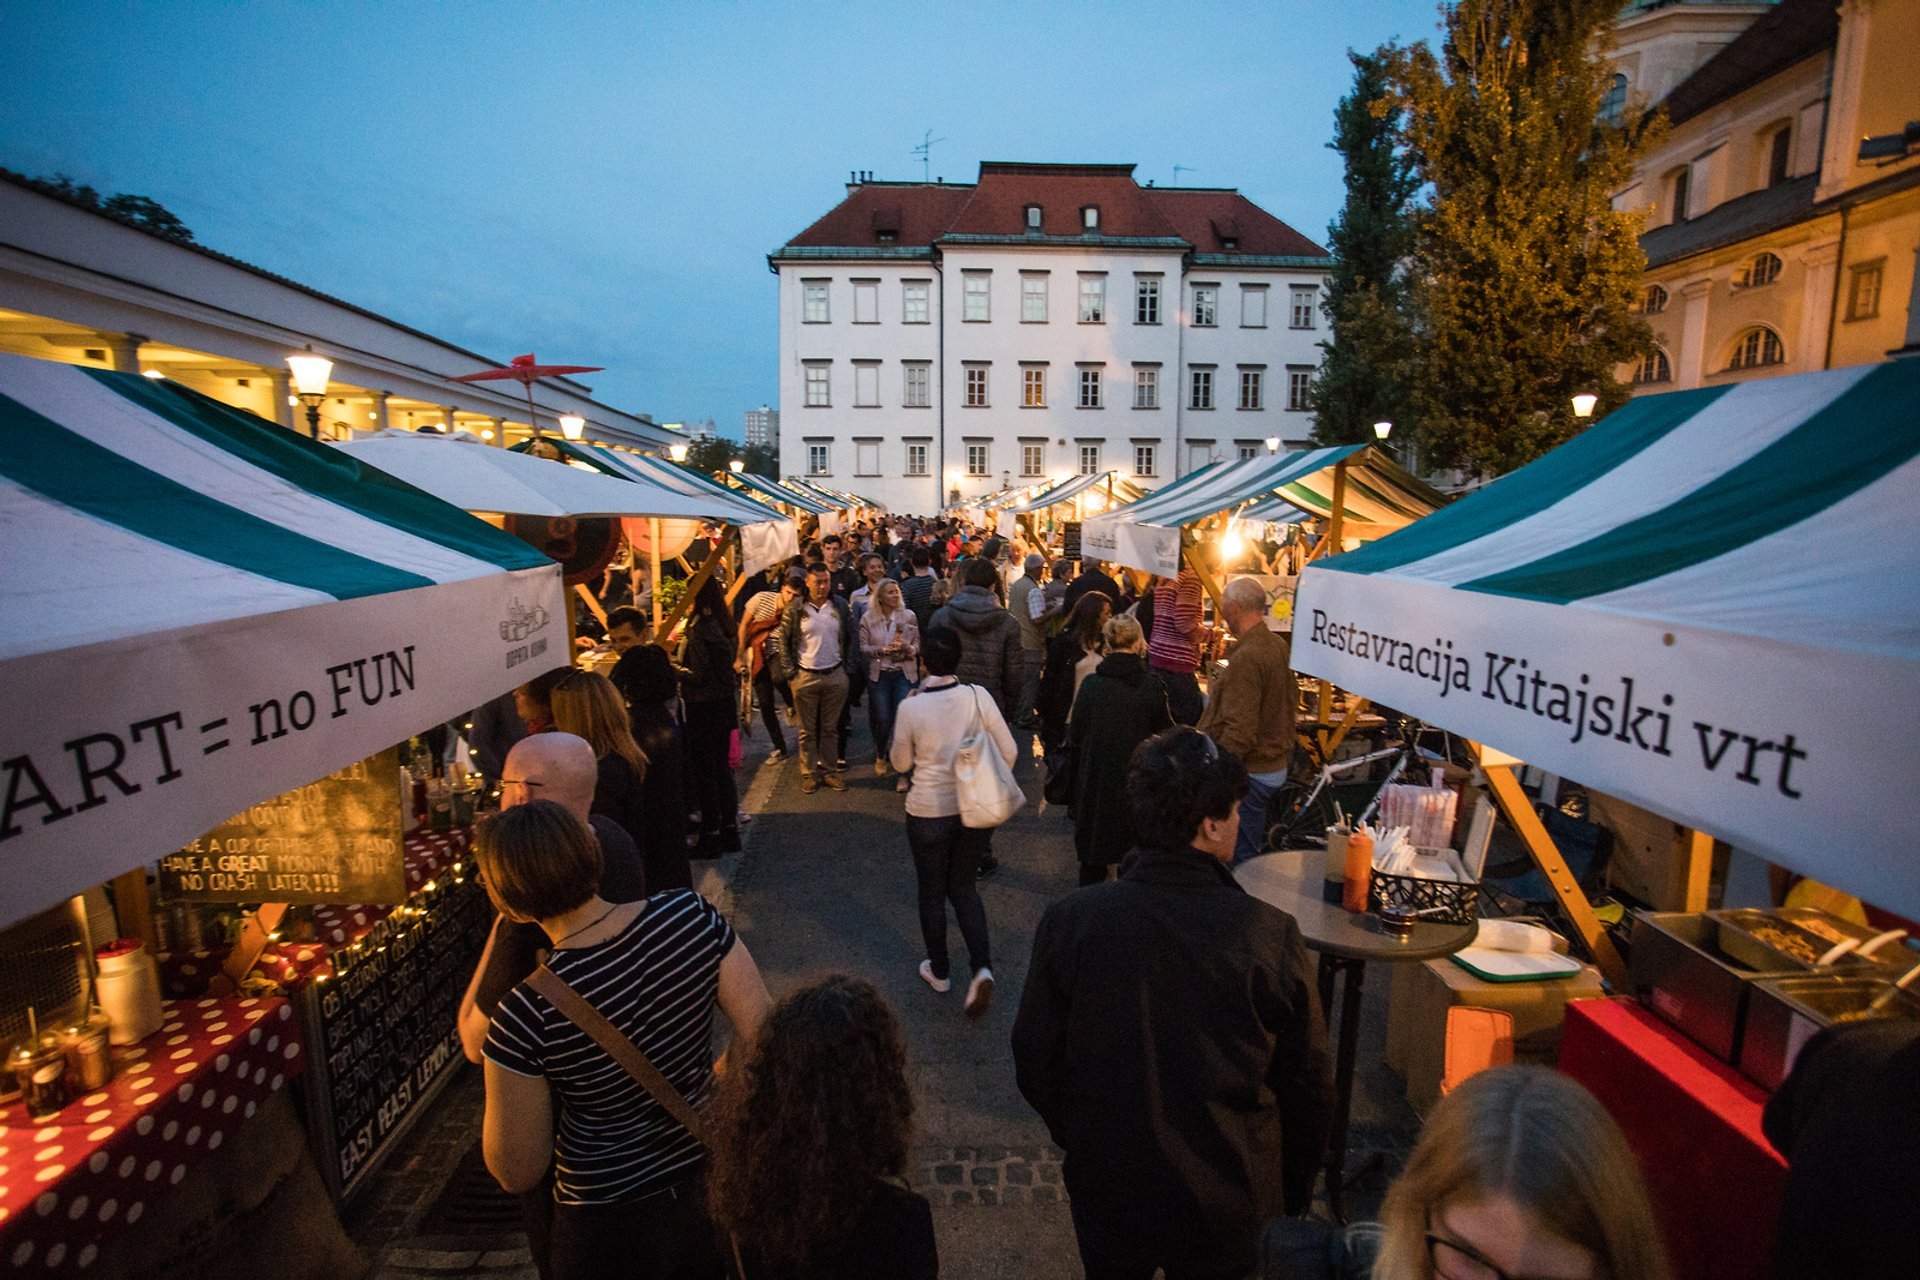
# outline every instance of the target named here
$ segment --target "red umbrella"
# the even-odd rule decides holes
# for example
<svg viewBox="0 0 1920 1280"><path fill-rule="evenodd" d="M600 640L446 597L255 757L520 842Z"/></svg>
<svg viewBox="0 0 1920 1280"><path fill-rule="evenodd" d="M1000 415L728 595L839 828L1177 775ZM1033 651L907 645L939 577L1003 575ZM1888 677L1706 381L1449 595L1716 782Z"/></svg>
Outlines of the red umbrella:
<svg viewBox="0 0 1920 1280"><path fill-rule="evenodd" d="M492 380L514 380L522 383L527 395L530 425L537 439L539 434L531 388L534 381L547 377L599 371L604 367L589 366L541 365L532 353L512 357L509 365L451 378L452 381L473 382Z"/></svg>

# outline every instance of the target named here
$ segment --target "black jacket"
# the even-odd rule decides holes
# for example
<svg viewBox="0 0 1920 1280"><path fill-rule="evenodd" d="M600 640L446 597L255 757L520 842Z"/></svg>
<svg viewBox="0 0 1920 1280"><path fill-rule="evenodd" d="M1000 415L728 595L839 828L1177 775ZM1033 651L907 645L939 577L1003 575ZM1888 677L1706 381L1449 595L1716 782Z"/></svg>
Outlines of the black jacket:
<svg viewBox="0 0 1920 1280"><path fill-rule="evenodd" d="M956 674L962 683L977 685L991 692L1004 717L1011 719L1011 699L1019 688L1023 662L1018 623L988 587L965 586L958 589L948 603L933 613L929 629L944 626L954 627L961 639L962 654Z"/></svg>
<svg viewBox="0 0 1920 1280"><path fill-rule="evenodd" d="M1050 641L1037 694L1036 709L1040 717L1042 742L1050 751L1066 742L1069 716L1074 695L1074 672L1087 652L1071 632L1064 632Z"/></svg>
<svg viewBox="0 0 1920 1280"><path fill-rule="evenodd" d="M640 846L650 892L693 886L687 846L689 802L684 745L679 729L662 705L645 704L632 710L634 735L649 763L641 788L645 820L633 833Z"/></svg>
<svg viewBox="0 0 1920 1280"><path fill-rule="evenodd" d="M1069 728L1073 772L1070 797L1078 858L1083 864L1102 865L1117 863L1136 844L1127 796L1127 781L1132 754L1139 743L1172 725L1165 687L1148 675L1143 657L1131 652L1109 653L1081 686Z"/></svg>
<svg viewBox="0 0 1920 1280"><path fill-rule="evenodd" d="M736 637L734 629L721 619L705 614L698 614L689 630L683 661L688 673L682 682L682 696L688 702L732 702L738 693L738 676L733 666L736 656Z"/></svg>
<svg viewBox="0 0 1920 1280"><path fill-rule="evenodd" d="M805 596L790 602L775 631L769 648L773 658L774 673L780 680L791 681L799 675L800 627L808 601ZM828 604L837 614L840 625L840 668L847 669L859 664L858 648L848 604L839 596L829 595Z"/></svg>
<svg viewBox="0 0 1920 1280"><path fill-rule="evenodd" d="M1111 577L1096 567L1089 567L1069 585L1063 597L1063 614L1070 614L1080 598L1090 591L1098 591L1108 596L1116 613L1124 608L1124 599L1119 584Z"/></svg>
<svg viewBox="0 0 1920 1280"><path fill-rule="evenodd" d="M1197 851L1139 850L1132 855L1119 880L1079 890L1049 907L1040 923L1012 1039L1018 1086L1066 1154L1065 1179L1070 1194L1106 1223L1120 1223L1140 1241L1254 1266L1254 1241L1263 1222L1285 1211L1305 1213L1328 1133L1333 1094L1325 1030L1306 950L1294 919L1243 892L1223 864Z"/></svg>

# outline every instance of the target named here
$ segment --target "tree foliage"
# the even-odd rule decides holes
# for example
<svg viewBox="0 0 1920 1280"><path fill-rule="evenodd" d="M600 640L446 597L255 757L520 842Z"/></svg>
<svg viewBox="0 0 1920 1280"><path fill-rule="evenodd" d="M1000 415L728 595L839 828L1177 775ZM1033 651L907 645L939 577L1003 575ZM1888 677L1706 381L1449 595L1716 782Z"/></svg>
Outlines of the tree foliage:
<svg viewBox="0 0 1920 1280"><path fill-rule="evenodd" d="M1412 331L1405 266L1413 247L1412 204L1421 184L1402 134L1401 109L1391 75L1403 55L1389 44L1370 54L1348 53L1355 69L1353 88L1335 110L1335 139L1328 145L1344 157L1346 199L1328 234L1334 259L1323 307L1333 334L1310 392L1309 404L1316 416L1315 439L1323 444L1354 443L1373 440L1372 423L1384 419L1411 430Z"/></svg>
<svg viewBox="0 0 1920 1280"><path fill-rule="evenodd" d="M1634 308L1645 263L1637 241L1639 217L1613 211L1610 195L1626 184L1651 128L1643 115L1617 125L1600 120L1600 102L1613 72L1603 57L1618 0L1463 0L1442 8L1442 47L1412 46L1397 61L1406 139L1430 199L1416 217L1411 290L1418 325L1412 404L1432 463L1497 474L1523 465L1573 435L1584 425L1571 414L1570 396L1591 391L1608 410L1629 397L1613 371L1646 351L1652 336Z"/></svg>
<svg viewBox="0 0 1920 1280"><path fill-rule="evenodd" d="M683 465L694 471L710 476L717 472L726 472L735 458L743 459L745 471L771 478L779 478L778 452L767 446L742 446L736 442L720 438L689 440L687 457Z"/></svg>
<svg viewBox="0 0 1920 1280"><path fill-rule="evenodd" d="M53 178L37 180L53 191L78 204L125 220L162 237L182 243L192 243L196 237L183 221L162 205L148 197L122 193L103 198L91 185L79 184L66 174L56 174Z"/></svg>

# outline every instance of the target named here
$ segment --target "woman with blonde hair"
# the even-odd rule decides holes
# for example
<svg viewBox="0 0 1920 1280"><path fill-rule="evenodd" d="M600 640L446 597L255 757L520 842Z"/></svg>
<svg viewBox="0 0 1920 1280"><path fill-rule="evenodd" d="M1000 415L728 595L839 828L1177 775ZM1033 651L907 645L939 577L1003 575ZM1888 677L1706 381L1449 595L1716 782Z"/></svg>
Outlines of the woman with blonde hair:
<svg viewBox="0 0 1920 1280"><path fill-rule="evenodd" d="M858 629L861 650L868 663L868 713L876 754L874 772L884 777L888 769L887 756L899 706L917 679L920 638L916 616L905 607L899 583L884 578L872 590L869 605L862 614Z"/></svg>
<svg viewBox="0 0 1920 1280"><path fill-rule="evenodd" d="M625 700L608 677L580 669L567 672L554 687L551 696L553 728L584 738L592 747L598 762L597 778L591 811L620 825L640 848L649 892L692 885L683 839L662 840L660 822L649 821L644 799L650 761L635 739Z"/></svg>
<svg viewBox="0 0 1920 1280"><path fill-rule="evenodd" d="M1372 1280L1669 1280L1668 1264L1640 1170L1621 1130L1593 1096L1572 1079L1544 1066L1508 1066L1479 1072L1455 1089L1432 1112L1404 1171L1388 1190L1382 1209L1383 1236Z"/></svg>

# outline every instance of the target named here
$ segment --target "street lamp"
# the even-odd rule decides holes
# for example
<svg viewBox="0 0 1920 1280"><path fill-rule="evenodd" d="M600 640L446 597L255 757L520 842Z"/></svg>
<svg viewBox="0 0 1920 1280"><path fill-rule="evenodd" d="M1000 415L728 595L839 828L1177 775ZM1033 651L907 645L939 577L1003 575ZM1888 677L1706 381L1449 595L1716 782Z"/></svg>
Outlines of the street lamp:
<svg viewBox="0 0 1920 1280"><path fill-rule="evenodd" d="M683 442L669 445L669 456L674 463L684 463L688 455L688 445Z"/></svg>
<svg viewBox="0 0 1920 1280"><path fill-rule="evenodd" d="M558 423L566 440L577 441L583 437L584 430L586 423L584 417L574 414L563 414L558 416Z"/></svg>
<svg viewBox="0 0 1920 1280"><path fill-rule="evenodd" d="M1373 424L1373 430L1377 441L1386 442L1394 425L1391 421L1378 421Z"/></svg>
<svg viewBox="0 0 1920 1280"><path fill-rule="evenodd" d="M731 473L738 475L744 472L745 466L744 460L740 458L734 458L729 461L728 467Z"/></svg>
<svg viewBox="0 0 1920 1280"><path fill-rule="evenodd" d="M1576 418L1584 419L1591 416L1597 404L1598 397L1590 393L1582 393L1572 396L1572 408Z"/></svg>
<svg viewBox="0 0 1920 1280"><path fill-rule="evenodd" d="M309 353L286 356L299 403L305 406L310 437L317 440L319 428L319 409L325 398L333 362L323 357Z"/></svg>
<svg viewBox="0 0 1920 1280"><path fill-rule="evenodd" d="M1282 441L1278 436L1271 436L1266 438L1265 443L1266 447L1270 453L1278 454Z"/></svg>

